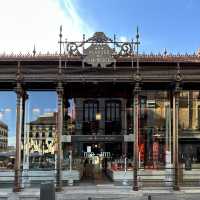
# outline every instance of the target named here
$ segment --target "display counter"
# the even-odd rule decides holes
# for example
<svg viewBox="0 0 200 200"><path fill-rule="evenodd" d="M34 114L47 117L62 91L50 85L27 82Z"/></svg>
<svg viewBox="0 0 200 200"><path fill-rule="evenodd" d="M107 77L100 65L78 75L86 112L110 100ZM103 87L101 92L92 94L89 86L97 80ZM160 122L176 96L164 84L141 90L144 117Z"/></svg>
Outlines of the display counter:
<svg viewBox="0 0 200 200"><path fill-rule="evenodd" d="M123 162L116 161L108 163L107 170L107 174L109 178L113 181L125 181L123 180L132 181L133 179L133 168L132 161L127 160L127 162L126 163L122 161ZM155 180L164 181L166 178L166 171L162 169L142 169L138 170L138 179L141 181L145 181ZM126 165L126 169L125 171L125 167Z"/></svg>
<svg viewBox="0 0 200 200"><path fill-rule="evenodd" d="M47 171L43 170L39 170L35 171L31 170L27 172L26 171L26 175L28 175L28 181L30 181L30 184L39 182L48 181L54 181L55 183L56 177L56 171L54 170L49 170ZM68 182L69 180L73 180L73 182L75 182L80 181L82 172L78 170L70 170L72 171L67 170L63 170L62 173L62 179L64 182ZM1 183L14 182L14 171L12 170L5 170L0 172L0 181ZM23 175L23 172L22 173Z"/></svg>
<svg viewBox="0 0 200 200"><path fill-rule="evenodd" d="M133 178L133 169L132 165L131 160L127 160L125 164L125 160L119 159L121 160L117 160L112 162L108 162L107 167L107 171L106 169L108 177L113 181L121 181L126 180L131 181ZM125 167L126 165L126 169L125 171Z"/></svg>
<svg viewBox="0 0 200 200"><path fill-rule="evenodd" d="M133 178L133 173L132 169L131 171L125 171L127 172L118 170L107 169L107 174L109 178L113 181L117 181L130 180L130 182Z"/></svg>

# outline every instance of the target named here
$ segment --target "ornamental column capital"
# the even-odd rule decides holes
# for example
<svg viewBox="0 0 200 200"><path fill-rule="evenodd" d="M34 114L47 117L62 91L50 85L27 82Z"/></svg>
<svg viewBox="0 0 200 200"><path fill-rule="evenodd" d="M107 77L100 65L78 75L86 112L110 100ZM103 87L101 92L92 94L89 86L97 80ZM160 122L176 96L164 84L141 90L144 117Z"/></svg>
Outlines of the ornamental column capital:
<svg viewBox="0 0 200 200"><path fill-rule="evenodd" d="M138 94L139 94L140 90L141 92L141 87L139 82L136 82L133 90L133 95Z"/></svg>
<svg viewBox="0 0 200 200"><path fill-rule="evenodd" d="M140 73L138 72L137 72L133 75L133 79L135 82L139 82L138 83L142 81L142 77Z"/></svg>
<svg viewBox="0 0 200 200"><path fill-rule="evenodd" d="M178 80L177 82L175 82L173 89L174 94L179 94L182 90L181 84Z"/></svg>
<svg viewBox="0 0 200 200"><path fill-rule="evenodd" d="M56 91L59 96L63 96L64 94L64 90L63 83L62 82L58 82L56 89Z"/></svg>
<svg viewBox="0 0 200 200"><path fill-rule="evenodd" d="M23 97L25 101L26 100L28 99L28 94L27 93L22 86L23 85L19 82L17 82L17 84L15 88L14 89L14 90L18 97Z"/></svg>
<svg viewBox="0 0 200 200"><path fill-rule="evenodd" d="M175 94L179 94L180 93L182 89L181 84L182 84L183 76L181 72L181 70L180 63L177 63L177 71L174 78L174 87L173 91Z"/></svg>

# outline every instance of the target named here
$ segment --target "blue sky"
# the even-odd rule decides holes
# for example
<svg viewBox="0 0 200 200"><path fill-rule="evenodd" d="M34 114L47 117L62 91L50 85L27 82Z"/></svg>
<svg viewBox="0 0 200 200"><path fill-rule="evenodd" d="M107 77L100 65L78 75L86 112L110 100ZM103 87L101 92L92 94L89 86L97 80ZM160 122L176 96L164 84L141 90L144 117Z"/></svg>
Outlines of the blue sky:
<svg viewBox="0 0 200 200"><path fill-rule="evenodd" d="M0 37L0 53L32 53L34 44L36 47L36 53L42 52L42 53L58 51L58 42L59 26L63 24L63 37L69 40L78 40L82 38L82 34L86 34L86 37L90 37L96 31L102 31L111 37L115 34L117 34L118 39L125 39L129 40L135 37L136 31L136 27L139 26L141 46L140 47L140 52L152 53L162 53L166 47L168 53L195 53L200 46L200 1L198 0L103 0L6 0L0 0L0 24L1 28ZM13 93L0 92L0 119L6 122L9 126L10 143L13 143L13 139L15 134L15 111L16 95ZM48 111L54 111L56 108L56 93L46 93L42 95L39 93L30 94L29 112L31 118Z"/></svg>
<svg viewBox="0 0 200 200"><path fill-rule="evenodd" d="M96 30L104 31L111 35L115 33L119 36L123 36L129 38L135 37L136 26L139 26L141 37L141 51L148 52L156 52L154 53L162 52L165 47L169 52L178 53L178 52L183 53L187 52L192 53L196 51L200 46L200 11L199 13L200 4L199 0L122 0L103 0L99 1L89 0L75 0L81 15L86 22Z"/></svg>
<svg viewBox="0 0 200 200"><path fill-rule="evenodd" d="M63 36L69 40L74 40L80 38L84 32L89 37L96 31L103 31L111 37L115 32L119 38L124 37L129 39L135 37L136 27L139 26L141 37L141 45L140 52L154 53L163 52L166 47L168 52L177 53L195 53L200 46L200 11L199 13L200 4L200 0L109 0L19 0L15 1L11 0L1 0L0 5L0 23L1 27L0 38L0 52L5 52L9 53L13 51L16 53L22 52L23 53L32 52L35 43L37 52L45 52L49 51L54 52L58 50L58 44L57 46L59 27L62 23L63 27Z"/></svg>

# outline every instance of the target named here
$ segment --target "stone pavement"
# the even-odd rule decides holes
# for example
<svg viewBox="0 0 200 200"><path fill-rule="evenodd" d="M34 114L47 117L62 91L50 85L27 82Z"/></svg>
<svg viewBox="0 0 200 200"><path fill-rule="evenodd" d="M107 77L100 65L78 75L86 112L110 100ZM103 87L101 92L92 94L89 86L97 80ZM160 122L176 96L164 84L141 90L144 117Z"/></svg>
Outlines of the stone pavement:
<svg viewBox="0 0 200 200"><path fill-rule="evenodd" d="M163 190L163 189L148 188L138 191L139 192L132 191L131 187L117 186L103 186L81 186L65 187L63 191L56 194L56 200L113 200L119 200L117 199L126 200L200 200L200 189L198 188L188 189L190 188L183 188L181 191L177 192L167 189ZM0 200L39 200L39 189L33 188L23 190L22 192L16 194L11 191L11 189L0 189Z"/></svg>

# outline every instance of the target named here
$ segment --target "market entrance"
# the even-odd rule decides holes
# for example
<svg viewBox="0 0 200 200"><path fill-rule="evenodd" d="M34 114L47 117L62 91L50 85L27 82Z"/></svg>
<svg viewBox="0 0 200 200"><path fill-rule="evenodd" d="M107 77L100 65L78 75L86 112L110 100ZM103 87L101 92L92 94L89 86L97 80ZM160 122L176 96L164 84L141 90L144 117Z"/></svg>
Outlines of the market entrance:
<svg viewBox="0 0 200 200"><path fill-rule="evenodd" d="M112 167L112 163L118 158L120 160L121 153L122 151L122 147L121 143L109 143L97 142L95 143L83 143L82 145L83 151L83 169L82 182L91 182L97 185L100 184L107 184L111 183L110 171Z"/></svg>
<svg viewBox="0 0 200 200"><path fill-rule="evenodd" d="M81 144L82 148L81 153L82 151L82 158L83 166L81 182L83 183L87 182L88 183L92 183L97 185L100 184L111 184L112 182L111 171L113 166L113 162L117 162L116 158L119 162L122 150L122 144L119 142L113 143L95 142L93 143L83 143Z"/></svg>

